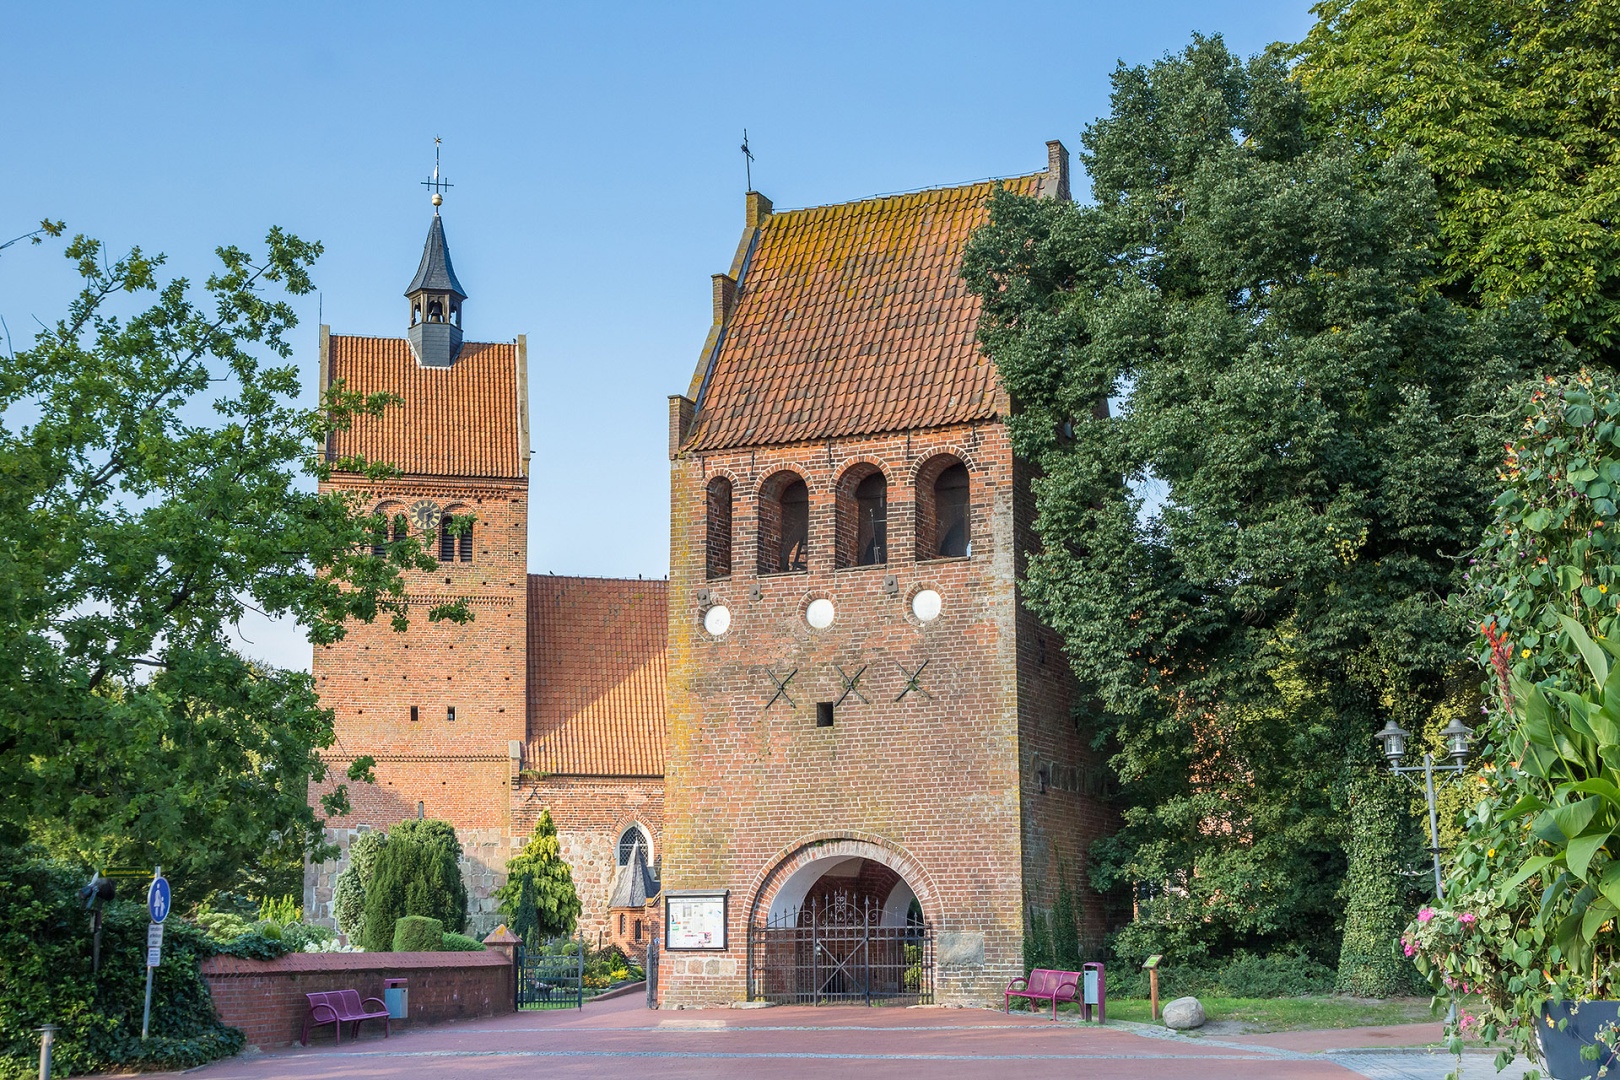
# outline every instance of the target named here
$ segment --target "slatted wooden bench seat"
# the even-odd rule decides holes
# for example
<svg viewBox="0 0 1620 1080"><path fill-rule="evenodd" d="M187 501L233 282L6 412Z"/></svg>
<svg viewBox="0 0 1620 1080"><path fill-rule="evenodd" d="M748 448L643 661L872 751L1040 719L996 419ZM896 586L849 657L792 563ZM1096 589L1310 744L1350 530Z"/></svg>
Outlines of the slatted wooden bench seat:
<svg viewBox="0 0 1620 1080"><path fill-rule="evenodd" d="M1010 1013L1010 1002L1014 997L1050 1001L1052 1009L1052 1018L1056 1020L1056 1005L1060 1002L1070 1002L1078 999L1081 976L1078 972L1043 969L1034 969L1027 978L1015 978L1008 984L1004 996L1004 1011Z"/></svg>
<svg viewBox="0 0 1620 1080"><path fill-rule="evenodd" d="M336 991L307 993L308 1009L304 1022L301 1044L307 1047L311 1025L319 1026L329 1022L334 1024L337 1043L341 1043L341 1030L343 1022L352 1021L351 1038L357 1038L361 1022L372 1019L383 1019L386 1039L391 1034L389 1014L383 1000L373 997L362 1000L356 990L346 989ZM379 1008L374 1010L368 1008L374 1002Z"/></svg>

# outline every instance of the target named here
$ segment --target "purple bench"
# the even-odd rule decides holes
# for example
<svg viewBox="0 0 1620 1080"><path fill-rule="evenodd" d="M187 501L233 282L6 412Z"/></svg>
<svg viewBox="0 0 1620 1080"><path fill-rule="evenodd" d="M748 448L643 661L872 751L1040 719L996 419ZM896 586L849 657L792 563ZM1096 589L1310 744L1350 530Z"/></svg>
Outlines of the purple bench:
<svg viewBox="0 0 1620 1080"><path fill-rule="evenodd" d="M386 1039L390 1034L389 1014L383 1000L373 997L362 1000L356 990L348 989L328 992L307 993L308 1008L300 1044L308 1046L311 1025L319 1026L328 1023L334 1023L336 1043L341 1043L342 1023L352 1020L351 1038L357 1038L360 1024L364 1020L383 1019ZM370 1003L375 1003L381 1010L367 1010Z"/></svg>
<svg viewBox="0 0 1620 1080"><path fill-rule="evenodd" d="M1081 976L1078 972L1043 969L1034 969L1027 978L1015 978L1008 984L1004 996L1004 1011L1010 1013L1010 1003L1013 998L1051 1001L1052 1019L1056 1020L1056 1005L1060 1002L1072 1002L1078 998Z"/></svg>

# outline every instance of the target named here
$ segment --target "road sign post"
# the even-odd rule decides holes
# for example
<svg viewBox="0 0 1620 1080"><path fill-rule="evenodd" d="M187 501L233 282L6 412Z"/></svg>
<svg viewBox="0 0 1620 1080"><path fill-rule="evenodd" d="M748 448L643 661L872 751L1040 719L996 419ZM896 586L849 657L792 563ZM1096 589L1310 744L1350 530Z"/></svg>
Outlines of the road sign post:
<svg viewBox="0 0 1620 1080"><path fill-rule="evenodd" d="M147 897L149 913L152 921L149 927L147 946L145 995L141 1038L144 1042L148 1037L154 969L160 965L163 924L170 911L172 896L169 884L162 875L161 866L155 866Z"/></svg>

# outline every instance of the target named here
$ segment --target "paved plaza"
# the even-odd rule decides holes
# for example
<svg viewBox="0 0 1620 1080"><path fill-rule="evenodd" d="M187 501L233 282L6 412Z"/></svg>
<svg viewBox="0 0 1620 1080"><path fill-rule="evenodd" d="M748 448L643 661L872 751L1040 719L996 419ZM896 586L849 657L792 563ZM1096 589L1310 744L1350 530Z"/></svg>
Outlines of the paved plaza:
<svg viewBox="0 0 1620 1080"><path fill-rule="evenodd" d="M194 1070L199 1080L358 1080L406 1075L438 1080L626 1076L700 1080L763 1077L776 1080L858 1075L864 1080L972 1080L1021 1076L1071 1076L1104 1080L1185 1076L1199 1080L1352 1080L1442 1080L1452 1060L1421 1047L1439 1038L1439 1024L1220 1038L1178 1036L1142 1025L1099 1027L977 1009L894 1009L782 1007L757 1010L648 1011L638 997L626 997L574 1010L528 1013L374 1036L334 1047L329 1034L310 1047L255 1054ZM1497 1076L1487 1055L1468 1055L1464 1077L1474 1080Z"/></svg>

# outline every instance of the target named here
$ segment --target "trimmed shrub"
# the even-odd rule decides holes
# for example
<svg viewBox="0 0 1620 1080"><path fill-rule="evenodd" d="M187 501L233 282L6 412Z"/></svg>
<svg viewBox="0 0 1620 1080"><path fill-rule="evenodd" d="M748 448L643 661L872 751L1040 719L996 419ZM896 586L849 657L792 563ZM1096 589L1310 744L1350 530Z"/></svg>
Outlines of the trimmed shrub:
<svg viewBox="0 0 1620 1080"><path fill-rule="evenodd" d="M485 951L485 945L475 938L457 932L447 932L443 935L442 948L447 951Z"/></svg>
<svg viewBox="0 0 1620 1080"><path fill-rule="evenodd" d="M445 934L443 924L440 920L422 916L404 916L396 921L392 942L392 952L442 951Z"/></svg>

